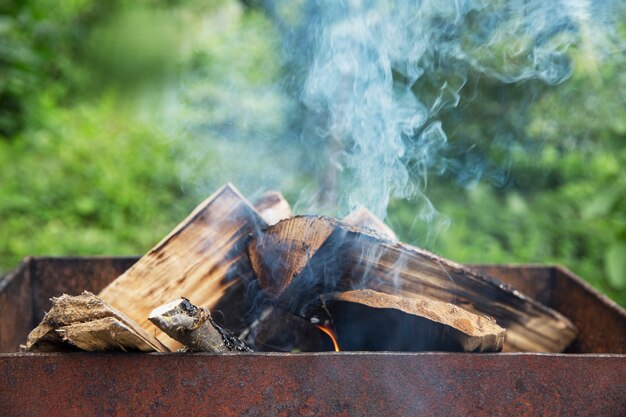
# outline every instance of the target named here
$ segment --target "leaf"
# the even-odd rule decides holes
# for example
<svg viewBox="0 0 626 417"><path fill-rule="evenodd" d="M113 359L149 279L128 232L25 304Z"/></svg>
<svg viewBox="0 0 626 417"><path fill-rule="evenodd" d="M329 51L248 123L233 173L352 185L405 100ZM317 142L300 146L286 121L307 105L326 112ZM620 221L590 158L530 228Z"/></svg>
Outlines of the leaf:
<svg viewBox="0 0 626 417"><path fill-rule="evenodd" d="M616 289L621 289L626 288L626 242L617 242L609 248L605 255L605 268L609 284Z"/></svg>
<svg viewBox="0 0 626 417"><path fill-rule="evenodd" d="M615 187L603 191L599 193L592 199L582 207L581 213L582 219L590 219L605 216L610 212L622 194L622 190Z"/></svg>

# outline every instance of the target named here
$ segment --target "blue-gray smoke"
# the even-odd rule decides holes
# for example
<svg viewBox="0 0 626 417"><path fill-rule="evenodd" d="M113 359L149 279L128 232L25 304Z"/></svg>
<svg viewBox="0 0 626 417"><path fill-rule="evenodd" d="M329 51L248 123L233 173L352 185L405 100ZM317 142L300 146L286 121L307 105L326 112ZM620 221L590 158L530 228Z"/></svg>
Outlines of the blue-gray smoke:
<svg viewBox="0 0 626 417"><path fill-rule="evenodd" d="M585 42L600 54L611 41L609 29L616 5L612 2L579 0L527 0L508 1L486 0L400 0L347 0L307 1L278 0L262 2L263 7L280 29L284 40L283 55L291 73L285 83L305 107L309 121L303 139L330 142L329 166L337 178L329 183L335 190L343 214L362 204L384 218L391 197L420 198L426 202L422 215L426 221L438 215L423 194L430 170L445 170L447 162L439 154L449 146L444 127L436 120L439 113L459 103L468 72L478 73L503 83L514 83L534 79L552 85L561 83L571 75L572 69L567 53L569 46ZM435 91L420 91L417 80L433 73L440 83Z"/></svg>

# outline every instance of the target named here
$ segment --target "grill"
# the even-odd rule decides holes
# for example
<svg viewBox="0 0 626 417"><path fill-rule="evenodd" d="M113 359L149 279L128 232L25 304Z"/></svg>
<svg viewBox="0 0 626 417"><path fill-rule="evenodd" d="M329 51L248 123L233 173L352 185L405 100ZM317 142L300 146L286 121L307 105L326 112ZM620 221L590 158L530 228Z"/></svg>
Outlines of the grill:
<svg viewBox="0 0 626 417"><path fill-rule="evenodd" d="M0 353L0 373L0 408L2 416L45 415L53 416L146 415L295 416L329 415L353 416L464 415L623 415L626 410L626 312L564 268L550 266L476 265L475 269L494 276L570 318L581 332L565 354L497 353L493 354L360 352L281 354L274 353L228 354L116 354L94 353L40 354L15 353L50 305L49 298L64 293L76 294L84 290L97 292L134 263L138 258L65 258L28 258L0 283Z"/></svg>

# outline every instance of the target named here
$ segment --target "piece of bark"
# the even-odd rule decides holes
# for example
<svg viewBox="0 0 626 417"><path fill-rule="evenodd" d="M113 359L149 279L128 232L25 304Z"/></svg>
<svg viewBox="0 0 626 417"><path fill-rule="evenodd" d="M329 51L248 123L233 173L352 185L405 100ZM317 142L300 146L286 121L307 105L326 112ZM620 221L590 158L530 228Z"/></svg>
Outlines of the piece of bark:
<svg viewBox="0 0 626 417"><path fill-rule="evenodd" d="M341 350L356 351L444 351L467 352L500 352L507 332L495 323L492 318L473 314L457 306L420 296L402 297L366 289L324 294L320 296L323 309L331 318Z"/></svg>
<svg viewBox="0 0 626 417"><path fill-rule="evenodd" d="M256 351L267 352L317 352L334 350L331 340L310 321L279 308L269 307L262 312L260 317L251 324L249 328L244 331L238 336Z"/></svg>
<svg viewBox="0 0 626 417"><path fill-rule="evenodd" d="M81 295L75 296L64 295L52 299L53 306L45 315L42 321L29 335L25 346L27 351L40 352L48 352L68 350L74 347L82 348L82 344L87 343L87 338L92 337L90 342L93 346L102 345L108 346L107 350L119 347L123 350L137 350L166 352L167 348L135 322L124 314L90 292L85 291ZM76 326L70 334L80 333L81 342L77 344L65 336L65 329L71 326ZM93 331L90 337L89 323L100 321L91 328ZM108 327L111 331L107 333L106 323L113 323ZM129 344L125 345L128 340Z"/></svg>
<svg viewBox="0 0 626 417"><path fill-rule="evenodd" d="M212 318L208 309L193 305L188 299L182 298L156 308L150 313L149 320L169 336L183 344L191 352L211 352L215 353L234 352L248 352L252 351L247 345L227 330L218 325Z"/></svg>
<svg viewBox="0 0 626 417"><path fill-rule="evenodd" d="M343 222L349 224L372 230L383 236L393 240L398 240L392 229L365 207L360 207L352 212L342 219Z"/></svg>
<svg viewBox="0 0 626 417"><path fill-rule="evenodd" d="M250 235L267 225L254 208L232 185L228 184L216 192L202 203L166 237L123 274L101 291L100 295L104 300L121 309L148 331L155 334L165 345L174 350L180 347L179 343L167 337L147 319L153 309L181 296L193 298L197 303L210 309L221 326L238 332L247 327L253 319L249 316L252 300L246 297L246 287L255 278L245 252Z"/></svg>
<svg viewBox="0 0 626 417"><path fill-rule="evenodd" d="M292 217L292 211L290 205L280 192L275 190L271 190L262 194L259 198L254 201L254 206L265 222L269 225L275 224L282 220Z"/></svg>
<svg viewBox="0 0 626 417"><path fill-rule="evenodd" d="M476 314L494 317L499 325L508 330L504 351L562 352L577 335L577 329L567 318L495 279L476 272L424 250L418 249L327 217L317 216L297 216L270 227L252 241L248 248L250 260L262 287L283 307L299 315L306 315L307 310L318 295L329 292L365 288L407 297L418 295L457 305Z"/></svg>

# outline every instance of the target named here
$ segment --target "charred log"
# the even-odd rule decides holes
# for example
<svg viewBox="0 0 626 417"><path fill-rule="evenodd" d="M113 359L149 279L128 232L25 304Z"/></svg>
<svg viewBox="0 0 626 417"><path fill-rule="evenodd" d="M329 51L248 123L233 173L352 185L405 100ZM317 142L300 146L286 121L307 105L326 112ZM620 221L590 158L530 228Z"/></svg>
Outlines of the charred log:
<svg viewBox="0 0 626 417"><path fill-rule="evenodd" d="M330 218L317 216L297 216L278 223L254 238L248 248L249 258L261 286L277 303L290 311L306 317L317 296L329 292L367 288L394 295L409 297L421 296L456 305L476 314L494 317L499 325L508 329L505 350L520 351L559 352L565 349L576 336L577 330L567 318L490 277L481 274L429 252L390 240L377 234Z"/></svg>
<svg viewBox="0 0 626 417"><path fill-rule="evenodd" d="M169 336L184 345L191 352L212 352L216 353L233 352L248 352L252 351L247 345L229 331L223 328L214 321L208 309L195 306L187 299L183 298L158 307L151 312L149 320Z"/></svg>
<svg viewBox="0 0 626 417"><path fill-rule="evenodd" d="M391 295L371 290L356 290L321 295L323 313L328 314L335 330L341 350L356 351L441 351L474 352L501 352L506 331L497 325L493 319L471 313L451 304L417 296L410 298Z"/></svg>

